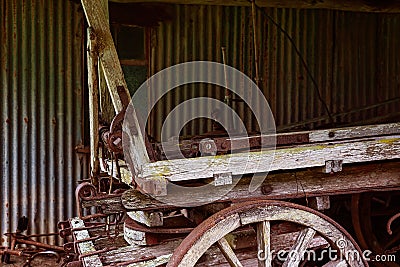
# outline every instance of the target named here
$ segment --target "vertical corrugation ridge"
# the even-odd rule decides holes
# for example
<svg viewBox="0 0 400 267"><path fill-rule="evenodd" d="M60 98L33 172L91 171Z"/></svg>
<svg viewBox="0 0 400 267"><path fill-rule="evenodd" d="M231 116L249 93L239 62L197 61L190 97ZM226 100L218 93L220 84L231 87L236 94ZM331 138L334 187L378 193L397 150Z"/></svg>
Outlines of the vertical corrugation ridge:
<svg viewBox="0 0 400 267"><path fill-rule="evenodd" d="M16 231L18 218L26 215L29 219L28 233L44 233L57 231L57 222L75 215L75 207L73 193L77 180L86 178L80 160L74 150L75 146L81 142L83 72L82 37L83 15L78 6L70 1L56 0L35 0L31 1L0 0L0 13L2 28L0 37L1 45L1 61L0 80L2 105L0 111L2 141L0 159L2 172L0 218L1 244L8 245L2 233ZM57 240L53 237L39 239L52 243Z"/></svg>
<svg viewBox="0 0 400 267"><path fill-rule="evenodd" d="M266 12L290 34L308 66L313 77L317 83L322 100L319 99L317 91L293 46L277 27L258 12L257 17L257 30L259 41L260 74L262 81L260 86L268 100L273 111L278 129L282 131L298 129L313 129L331 126L323 102L325 102L338 125L349 125L388 121L384 118L400 112L398 102L360 111L343 114L400 96L399 60L399 46L400 38L398 34L400 15L350 12L327 10L305 10L270 8L264 8ZM246 7L175 5L175 20L164 22L152 31L157 35L157 40L154 44L154 55L158 64L151 68L151 74L177 63L195 60L207 60L222 62L221 53L221 46L226 46L227 50L228 65L235 67L253 79L255 78L254 62L253 29L251 17L251 9ZM218 90L212 85L203 86L186 86L182 93L169 94L159 103L158 108L151 118L152 130L151 134L158 139L163 120L176 105L206 88L205 95L223 100L223 90ZM256 130L256 124L247 108L242 103L235 103L235 109L242 118L250 131ZM211 124L193 125L185 128L184 135L200 134L210 130Z"/></svg>

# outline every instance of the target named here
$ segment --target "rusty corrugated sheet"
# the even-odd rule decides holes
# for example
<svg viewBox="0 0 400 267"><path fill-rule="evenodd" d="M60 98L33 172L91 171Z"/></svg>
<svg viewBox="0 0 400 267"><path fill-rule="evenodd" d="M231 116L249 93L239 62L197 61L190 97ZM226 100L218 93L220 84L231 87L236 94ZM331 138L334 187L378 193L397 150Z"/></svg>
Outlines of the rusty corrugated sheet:
<svg viewBox="0 0 400 267"><path fill-rule="evenodd" d="M29 219L29 233L44 233L57 231L57 222L75 215L75 208L73 192L78 179L84 178L83 161L79 159L74 150L75 146L82 142L82 121L83 59L83 15L78 5L70 1L58 0L34 0L30 1L10 0L0 0L1 33L1 72L0 76L1 96L1 142L0 165L1 171L0 220L1 244L8 244L2 233L16 230L18 217L26 215ZM47 238L47 242L55 242L54 238Z"/></svg>
<svg viewBox="0 0 400 267"><path fill-rule="evenodd" d="M151 56L150 74L153 74L158 71L175 64L196 60L204 60L222 62L222 56L221 47L226 47L227 63L246 73L252 72L251 56L253 47L251 38L252 34L249 30L251 19L246 12L247 8L243 7L202 6L176 5L175 10L174 20L162 23L159 27L152 29ZM190 98L204 96L212 96L220 100L224 100L224 89L208 84L187 85L166 95L157 105L151 117L150 134L159 140L161 125L167 114L179 103ZM188 124L182 131L182 135L190 135L207 131L211 128L211 122L200 119ZM252 128L252 120L246 120L248 128ZM189 107L188 113L196 112ZM236 106L243 110L242 103ZM246 51L247 53L242 55L238 51ZM211 111L213 107L204 107Z"/></svg>
<svg viewBox="0 0 400 267"><path fill-rule="evenodd" d="M400 54L399 45L400 15L347 12L328 10L308 10L265 8L265 12L281 25L292 37L317 83L323 100L329 108L337 125L346 125L382 122L399 118L400 79L399 74ZM175 64L195 60L207 60L222 62L221 46L227 46L228 64L255 78L251 9L246 7L176 5L174 19L162 23L152 31L150 74ZM317 96L317 91L289 40L276 27L258 11L257 28L259 43L260 75L262 79L261 88L268 100L275 117L278 131L327 127L330 122L322 103ZM160 140L160 131L163 119L178 104L188 98L200 95L223 99L223 92L209 85L189 86L184 89L167 95L158 104L152 115L149 132L153 136ZM186 135L199 134L211 129L211 125L200 122L188 124L182 133ZM243 104L237 103L235 108L244 120L249 130L256 130L256 124Z"/></svg>

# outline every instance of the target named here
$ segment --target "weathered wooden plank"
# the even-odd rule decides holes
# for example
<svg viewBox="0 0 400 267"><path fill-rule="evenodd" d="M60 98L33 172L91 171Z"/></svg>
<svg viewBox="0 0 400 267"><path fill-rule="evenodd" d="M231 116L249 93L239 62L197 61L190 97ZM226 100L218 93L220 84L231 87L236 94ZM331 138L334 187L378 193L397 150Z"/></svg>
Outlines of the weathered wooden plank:
<svg viewBox="0 0 400 267"><path fill-rule="evenodd" d="M168 195L170 203L178 203L184 199L191 199L195 203L202 203L206 202L209 195L221 195L220 201L230 202L231 201L239 202L250 199L282 199L321 196L328 195L347 194L378 190L392 190L400 188L400 166L399 162L389 162L387 163L371 164L359 166L347 166L342 172L330 174L322 173L319 168L301 171L280 173L270 173L266 178L260 188L255 191L250 193L248 189L248 178L244 178L229 192L225 195L224 188L214 187L204 195L204 192L192 192L189 194L180 193L182 194L174 196ZM128 190L121 197L123 206L128 209L135 210L148 210L174 207L154 199L150 196L141 193L136 190Z"/></svg>
<svg viewBox="0 0 400 267"><path fill-rule="evenodd" d="M309 246L316 232L313 228L307 228L300 232L294 245L290 250L290 251L287 258L283 264L282 266L285 267L297 267L301 261L303 257L303 255Z"/></svg>
<svg viewBox="0 0 400 267"><path fill-rule="evenodd" d="M101 61L99 61L98 71L99 75L98 74L99 80L99 94L101 117L101 119L105 122L110 124L115 115L115 111L114 109L112 100L107 87L107 83L104 76L102 65ZM103 5L103 9L108 22L109 20L109 4L108 0L98 0L98 4Z"/></svg>
<svg viewBox="0 0 400 267"><path fill-rule="evenodd" d="M116 113L120 112L124 109L124 105L121 99L117 88L121 88L129 98L129 92L118 57L116 49L112 38L106 13L104 10L104 6L98 3L97 0L82 0L81 2L89 25L93 30L97 37L98 48L101 62L104 74ZM132 153L131 155L135 167L135 171L139 173L143 164L149 162L149 159L145 145L143 133L142 131L138 130L136 135L129 136L132 148L130 148ZM135 110L133 109L128 109L130 113L129 126L137 129L141 129Z"/></svg>
<svg viewBox="0 0 400 267"><path fill-rule="evenodd" d="M173 252L183 239L176 239L178 240L171 241L157 245L153 246L147 246L145 247L132 245L119 248L102 254L103 263L108 265L121 263L126 262L138 261L139 262L134 264L139 264L140 261L149 265L141 265L144 266L159 266L150 264L152 260L161 259L169 259Z"/></svg>
<svg viewBox="0 0 400 267"><path fill-rule="evenodd" d="M261 267L270 267L271 265L272 260L271 245L271 235L270 230L271 232L270 222L268 221L264 221L257 224L257 242L258 254L258 266Z"/></svg>
<svg viewBox="0 0 400 267"><path fill-rule="evenodd" d="M148 241L146 237L146 233L140 231L134 230L124 226L124 238L127 243L131 245L138 245L143 246L148 245L149 242Z"/></svg>
<svg viewBox="0 0 400 267"><path fill-rule="evenodd" d="M99 82L97 69L98 65L97 38L95 34L90 26L87 31L87 68L88 72L89 104L89 117L90 139L90 154L91 170L93 174L98 174L100 170L99 160L98 156L99 148L98 144L99 142L99 136L98 131L99 127L98 114L99 116L98 105L98 88Z"/></svg>
<svg viewBox="0 0 400 267"><path fill-rule="evenodd" d="M216 155L209 153L219 151L224 154L230 151L239 151L245 149L254 149L260 147L268 148L269 145L276 143L276 146L283 146L315 143L327 141L333 141L357 139L373 136L374 137L389 135L400 134L400 123L394 123L392 124L376 125L358 126L354 127L340 128L312 131L281 133L274 135L254 135L248 136L222 137L212 138L212 140L208 140L207 143L211 148L205 148L200 145L199 149L204 155ZM183 150L184 153L193 153L191 149L187 152ZM167 159L174 159L180 157L170 157ZM184 145L182 149L187 149ZM204 154L203 152L208 153L210 154Z"/></svg>
<svg viewBox="0 0 400 267"><path fill-rule="evenodd" d="M207 157L180 159L150 163L144 165L144 170L140 177L147 180L164 178L170 181L180 181L196 179L211 178L214 174L232 172L232 175L240 175L252 173L259 173L277 170L285 170L324 166L327 160L342 160L344 164L366 162L391 159L400 158L400 135L393 135L359 140L350 142L340 141L336 143L330 142L307 145L301 145L291 148L282 148L275 151L271 150Z"/></svg>
<svg viewBox="0 0 400 267"><path fill-rule="evenodd" d="M206 140L201 140L199 146L199 151L205 153L210 156L216 154L209 154L218 151L224 154L230 151L253 148L257 148L261 146L267 147L275 142L277 146L283 146L325 142L328 141L333 141L357 139L369 137L376 137L386 135L391 135L400 134L400 123L392 123L390 124L370 125L339 128L298 132L280 133L273 135L260 135L225 137L218 137ZM183 154L187 158L193 154L192 148L193 140L183 140L178 143L177 141L173 142L164 142L157 147L161 152L163 159L166 159L165 155L168 154L168 160L183 158ZM201 146L203 142L212 148Z"/></svg>
<svg viewBox="0 0 400 267"><path fill-rule="evenodd" d="M339 128L320 130L309 131L309 142L318 142L331 141L344 140L369 137L387 135L393 135L400 134L400 123L387 123L389 124L366 125L362 126L358 126Z"/></svg>
<svg viewBox="0 0 400 267"><path fill-rule="evenodd" d="M230 245L224 237L217 242L217 244L219 248L231 267L242 267L242 265Z"/></svg>
<svg viewBox="0 0 400 267"><path fill-rule="evenodd" d="M81 0L89 26L91 26L96 35L98 40L98 45L101 61L103 65L103 69L110 94L111 94L114 107L117 113L123 110L123 104L117 91L117 86L123 86L129 96L126 84L115 47L112 38L109 26L107 15L103 5L97 1L89 0Z"/></svg>
<svg viewBox="0 0 400 267"><path fill-rule="evenodd" d="M154 259L149 260L131 264L129 264L129 267L149 267L164 266L164 264L168 263L169 260L172 255L172 252L171 254L159 256Z"/></svg>
<svg viewBox="0 0 400 267"><path fill-rule="evenodd" d="M94 255L92 256L82 257L82 262L85 267L99 267L103 266L103 265L98 255ZM92 241L85 241L87 242L82 242L78 243L77 247L80 255L84 255L92 252L95 252L96 250ZM86 230L81 230L77 231L72 232L75 240L81 240L85 239L90 238L89 232ZM73 229L76 228L81 228L85 227L84 221L79 218L72 218L71 221L71 226Z"/></svg>
<svg viewBox="0 0 400 267"><path fill-rule="evenodd" d="M99 207L103 208L102 209L102 213L107 214L114 214L119 213L125 211L125 209L122 205L121 200L121 196L120 194L116 194L114 195L108 195L104 198L100 197L87 200L88 199L81 199L81 202L82 208Z"/></svg>
<svg viewBox="0 0 400 267"><path fill-rule="evenodd" d="M163 214L162 212L158 212L136 211L130 211L132 212L127 212L127 215L132 219L137 222L141 223L149 227L163 226Z"/></svg>

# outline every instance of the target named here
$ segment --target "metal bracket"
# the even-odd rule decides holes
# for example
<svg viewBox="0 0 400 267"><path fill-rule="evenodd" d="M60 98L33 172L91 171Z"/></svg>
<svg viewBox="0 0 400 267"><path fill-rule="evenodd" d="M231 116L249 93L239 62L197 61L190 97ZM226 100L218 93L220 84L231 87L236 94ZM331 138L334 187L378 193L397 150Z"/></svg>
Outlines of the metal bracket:
<svg viewBox="0 0 400 267"><path fill-rule="evenodd" d="M325 166L323 170L324 173L334 173L342 171L343 160L329 160L325 161Z"/></svg>
<svg viewBox="0 0 400 267"><path fill-rule="evenodd" d="M217 153L217 147L214 141L215 140L213 140L209 138L204 138L206 139L201 140L199 144L199 151L200 151L202 156L215 156Z"/></svg>
<svg viewBox="0 0 400 267"><path fill-rule="evenodd" d="M216 186L220 186L232 184L232 172L228 172L226 173L217 173L213 174L214 181L214 185Z"/></svg>
<svg viewBox="0 0 400 267"><path fill-rule="evenodd" d="M330 209L330 197L328 196L316 196L318 197L311 198L309 203L311 208L315 209L316 210L321 211Z"/></svg>

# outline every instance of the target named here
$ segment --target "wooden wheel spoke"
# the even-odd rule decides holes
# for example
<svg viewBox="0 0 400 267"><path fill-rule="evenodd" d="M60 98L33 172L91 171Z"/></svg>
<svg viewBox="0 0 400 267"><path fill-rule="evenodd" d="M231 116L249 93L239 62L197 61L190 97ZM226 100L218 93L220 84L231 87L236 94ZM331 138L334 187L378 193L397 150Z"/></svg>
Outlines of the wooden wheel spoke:
<svg viewBox="0 0 400 267"><path fill-rule="evenodd" d="M271 222L276 223L278 229L280 223L285 222L293 223L302 227L300 233L295 230L289 232L291 242L293 235L298 237L291 249L301 257L291 257L282 265L287 266L298 266L308 249L317 248L321 239L331 244L342 237L347 242L347 246L343 249L343 253L355 250L361 253L348 233L330 218L311 209L292 203L277 201L264 200L260 201L250 201L233 205L216 213L204 221L182 241L169 260L167 267L192 267L199 261L200 266L212 266L220 264L226 257L232 266L272 266L272 240L287 242L283 240L279 240L282 234L272 235ZM226 240L227 235L237 230L242 233L250 224L256 226L256 241L251 236L240 241L240 235L234 238L237 248L234 253ZM348 260L348 265L354 267L363 267L369 265L360 257ZM257 240L257 251L241 250L243 242L247 242L253 246ZM223 253L207 252L216 242ZM280 246L284 249L288 243L278 243L276 247ZM210 258L205 257L201 260L202 255L210 255ZM338 263L338 267L344 266Z"/></svg>
<svg viewBox="0 0 400 267"><path fill-rule="evenodd" d="M242 267L242 265L234 252L230 245L225 238L226 237L222 237L217 243L218 246L224 256L230 265L230 266L235 267Z"/></svg>
<svg viewBox="0 0 400 267"><path fill-rule="evenodd" d="M263 267L267 267L271 266L272 256L270 248L271 248L270 226L270 222L268 221L263 221L257 224L257 244L258 254L257 252L258 258L258 266Z"/></svg>
<svg viewBox="0 0 400 267"><path fill-rule="evenodd" d="M309 246L316 232L314 229L310 228L306 228L300 232L297 238L295 243L290 250L290 251L286 260L283 264L283 267L291 267L298 266L304 253Z"/></svg>

